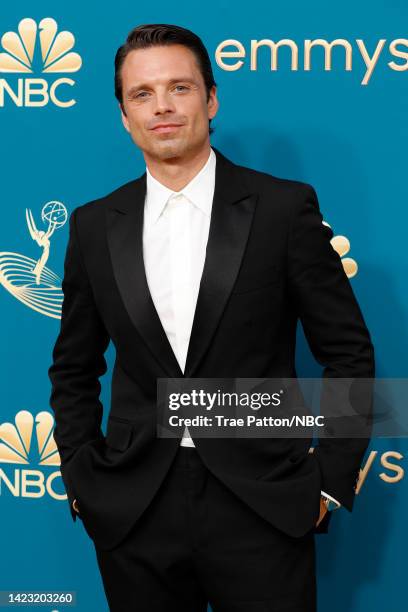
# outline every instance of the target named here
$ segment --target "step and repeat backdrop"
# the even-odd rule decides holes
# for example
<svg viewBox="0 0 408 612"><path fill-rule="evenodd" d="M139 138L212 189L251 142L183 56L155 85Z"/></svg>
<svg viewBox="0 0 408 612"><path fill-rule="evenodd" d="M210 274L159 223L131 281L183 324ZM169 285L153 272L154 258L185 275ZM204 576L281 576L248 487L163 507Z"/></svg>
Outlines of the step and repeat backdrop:
<svg viewBox="0 0 408 612"><path fill-rule="evenodd" d="M376 350L377 377L398 379L407 376L408 316L407 257L408 187L407 177L408 5L402 0L279 2L177 2L136 3L125 0L102 4L95 2L19 2L0 5L0 175L1 179L0 224L1 409L0 419L0 591L75 591L77 609L84 612L108 610L92 544L80 521L72 522L59 469L60 459L52 435L54 420L49 404L50 385L47 373L59 328L63 296L61 284L70 213L76 206L104 195L145 171L144 160L122 125L114 90L114 54L132 28L142 23L172 23L191 29L201 37L212 59L220 106L213 125L212 144L234 161L278 176L312 183L317 192L324 220L334 231L333 242L358 299ZM408 605L405 553L408 544L406 471L408 448L406 436L372 439L364 460L352 514L342 508L333 515L329 533L316 536L320 611L344 612L405 611ZM314 361L299 325L297 365L299 376L318 376L322 368ZM101 383L105 431L114 349L110 346L106 356L109 368ZM46 609L67 609L60 603Z"/></svg>

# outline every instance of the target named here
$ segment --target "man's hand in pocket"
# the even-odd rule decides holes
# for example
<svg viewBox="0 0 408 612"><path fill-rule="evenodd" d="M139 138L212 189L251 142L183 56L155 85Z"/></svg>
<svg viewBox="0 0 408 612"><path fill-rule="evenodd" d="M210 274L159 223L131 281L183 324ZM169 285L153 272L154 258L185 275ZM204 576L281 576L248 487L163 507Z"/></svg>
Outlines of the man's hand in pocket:
<svg viewBox="0 0 408 612"><path fill-rule="evenodd" d="M316 524L316 528L318 526L323 519L327 512L327 507L322 498L320 500L320 511L319 518Z"/></svg>

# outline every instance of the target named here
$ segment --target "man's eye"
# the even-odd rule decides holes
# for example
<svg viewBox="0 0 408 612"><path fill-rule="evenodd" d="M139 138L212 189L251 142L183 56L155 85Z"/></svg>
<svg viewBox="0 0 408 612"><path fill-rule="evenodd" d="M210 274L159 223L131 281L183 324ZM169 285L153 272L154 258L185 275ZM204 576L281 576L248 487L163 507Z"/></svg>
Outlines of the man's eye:
<svg viewBox="0 0 408 612"><path fill-rule="evenodd" d="M133 98L136 99L143 98L147 96L149 92L143 91L134 95ZM180 85L176 85L175 88L176 89L188 90L189 88L186 86Z"/></svg>

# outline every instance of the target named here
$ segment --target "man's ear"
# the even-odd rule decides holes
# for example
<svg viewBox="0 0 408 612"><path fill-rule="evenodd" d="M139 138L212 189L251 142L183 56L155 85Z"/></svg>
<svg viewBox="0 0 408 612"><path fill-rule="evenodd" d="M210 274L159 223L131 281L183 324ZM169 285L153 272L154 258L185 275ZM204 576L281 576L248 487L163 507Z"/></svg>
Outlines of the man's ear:
<svg viewBox="0 0 408 612"><path fill-rule="evenodd" d="M213 119L217 113L219 106L219 104L217 96L217 90L215 85L213 85L210 90L210 93L209 98L207 104L208 109L209 119Z"/></svg>
<svg viewBox="0 0 408 612"><path fill-rule="evenodd" d="M130 129L128 120L123 107L121 103L118 103L119 108L121 112L121 114L122 122L126 130L130 133Z"/></svg>

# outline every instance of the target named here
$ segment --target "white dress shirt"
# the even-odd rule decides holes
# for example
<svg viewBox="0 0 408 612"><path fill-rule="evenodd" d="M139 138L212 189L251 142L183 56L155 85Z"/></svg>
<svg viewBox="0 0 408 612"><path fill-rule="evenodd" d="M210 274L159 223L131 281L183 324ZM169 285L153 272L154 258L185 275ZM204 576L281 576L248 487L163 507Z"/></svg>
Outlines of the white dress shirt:
<svg viewBox="0 0 408 612"><path fill-rule="evenodd" d="M182 371L184 370L198 293L205 260L215 183L216 155L211 147L209 156L203 167L181 191L175 192L165 186L153 177L146 165L146 193L144 213L143 242L143 253L146 276L151 296L165 332ZM180 444L184 446L196 447L186 426ZM340 505L333 497L325 495Z"/></svg>

